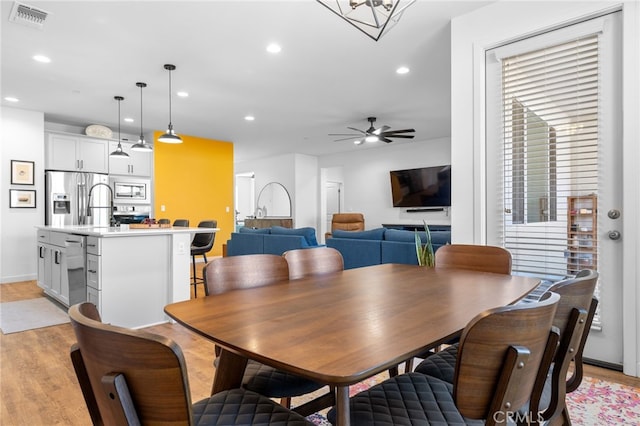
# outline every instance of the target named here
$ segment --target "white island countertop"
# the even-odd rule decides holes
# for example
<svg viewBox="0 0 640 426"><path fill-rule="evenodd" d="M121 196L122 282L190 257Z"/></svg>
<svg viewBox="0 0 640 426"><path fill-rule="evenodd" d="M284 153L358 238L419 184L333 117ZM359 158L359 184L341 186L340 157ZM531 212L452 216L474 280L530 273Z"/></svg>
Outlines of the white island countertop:
<svg viewBox="0 0 640 426"><path fill-rule="evenodd" d="M69 225L67 226L36 226L37 229L59 232L63 232L90 236L103 237L107 238L112 237L120 237L160 235L186 233L191 234L207 232L218 232L219 228L178 227L150 228L127 228L123 226L119 227L98 227L91 225Z"/></svg>

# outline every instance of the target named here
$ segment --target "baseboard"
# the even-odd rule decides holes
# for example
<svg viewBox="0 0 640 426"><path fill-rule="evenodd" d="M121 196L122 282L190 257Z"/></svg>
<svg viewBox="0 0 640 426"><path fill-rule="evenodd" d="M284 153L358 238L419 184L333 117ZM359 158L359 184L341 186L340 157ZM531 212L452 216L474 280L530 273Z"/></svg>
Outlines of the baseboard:
<svg viewBox="0 0 640 426"><path fill-rule="evenodd" d="M623 371L623 366L621 365L603 361L587 358L583 358L583 363L594 366L608 369L621 372Z"/></svg>

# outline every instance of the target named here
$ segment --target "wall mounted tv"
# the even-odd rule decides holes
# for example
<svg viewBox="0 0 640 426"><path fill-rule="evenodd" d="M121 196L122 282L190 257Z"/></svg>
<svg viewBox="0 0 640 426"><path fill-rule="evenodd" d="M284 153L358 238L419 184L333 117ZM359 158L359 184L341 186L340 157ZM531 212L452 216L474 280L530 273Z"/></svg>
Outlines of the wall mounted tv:
<svg viewBox="0 0 640 426"><path fill-rule="evenodd" d="M438 166L403 170L390 171L391 188L393 203L393 207L451 207L451 165Z"/></svg>

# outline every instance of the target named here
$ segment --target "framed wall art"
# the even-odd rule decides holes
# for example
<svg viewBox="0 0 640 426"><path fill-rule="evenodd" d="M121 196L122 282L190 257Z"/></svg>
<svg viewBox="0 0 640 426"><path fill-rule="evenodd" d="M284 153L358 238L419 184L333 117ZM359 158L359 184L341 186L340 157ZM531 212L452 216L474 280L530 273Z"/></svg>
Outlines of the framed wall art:
<svg viewBox="0 0 640 426"><path fill-rule="evenodd" d="M36 208L36 190L24 190L10 189L10 208Z"/></svg>
<svg viewBox="0 0 640 426"><path fill-rule="evenodd" d="M30 161L11 160L11 184L18 185L34 185L34 162Z"/></svg>

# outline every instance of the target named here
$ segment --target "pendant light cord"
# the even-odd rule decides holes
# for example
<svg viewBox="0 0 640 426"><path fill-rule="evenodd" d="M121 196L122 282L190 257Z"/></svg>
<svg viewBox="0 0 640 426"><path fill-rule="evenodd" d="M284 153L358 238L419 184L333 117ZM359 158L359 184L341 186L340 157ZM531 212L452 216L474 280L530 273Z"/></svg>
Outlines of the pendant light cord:
<svg viewBox="0 0 640 426"><path fill-rule="evenodd" d="M169 128L172 128L172 95L171 72L173 70L169 69Z"/></svg>

